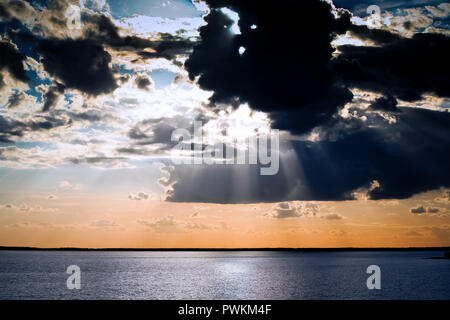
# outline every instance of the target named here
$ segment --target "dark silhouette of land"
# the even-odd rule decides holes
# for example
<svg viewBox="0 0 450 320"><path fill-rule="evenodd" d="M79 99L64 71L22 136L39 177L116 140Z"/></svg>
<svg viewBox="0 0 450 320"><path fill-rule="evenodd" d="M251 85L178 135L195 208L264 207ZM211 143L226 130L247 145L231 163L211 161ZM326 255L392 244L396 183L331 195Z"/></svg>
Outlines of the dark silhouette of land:
<svg viewBox="0 0 450 320"><path fill-rule="evenodd" d="M335 248L82 248L70 247L48 248L27 247L15 246L0 246L0 250L26 250L59 251L163 251L221 251L274 251L297 252L341 252L364 251L441 251L445 252L443 257L429 258L432 259L450 259L450 247L414 247L392 248L383 248L379 247L375 248L357 248L353 247Z"/></svg>

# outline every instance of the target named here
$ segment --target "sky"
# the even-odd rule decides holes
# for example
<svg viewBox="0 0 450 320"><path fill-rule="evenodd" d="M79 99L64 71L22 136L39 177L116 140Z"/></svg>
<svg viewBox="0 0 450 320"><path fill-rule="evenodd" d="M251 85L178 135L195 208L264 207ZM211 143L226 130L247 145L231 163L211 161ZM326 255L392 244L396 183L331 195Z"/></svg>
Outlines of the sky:
<svg viewBox="0 0 450 320"><path fill-rule="evenodd" d="M293 1L239 0L79 0L0 0L0 246L67 247L111 248L116 247L150 248L329 247L401 247L450 246L450 10L450 3L442 1L320 0ZM192 160L205 158L213 154L214 164ZM247 153L242 162L233 158L242 151ZM255 163L249 154L257 148Z"/></svg>

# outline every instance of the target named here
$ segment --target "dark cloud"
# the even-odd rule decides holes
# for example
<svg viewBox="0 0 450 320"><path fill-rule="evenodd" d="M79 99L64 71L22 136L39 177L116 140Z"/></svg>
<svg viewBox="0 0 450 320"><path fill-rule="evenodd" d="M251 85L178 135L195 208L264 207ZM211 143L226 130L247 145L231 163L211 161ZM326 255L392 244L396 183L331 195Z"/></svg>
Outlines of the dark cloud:
<svg viewBox="0 0 450 320"><path fill-rule="evenodd" d="M124 154L137 155L150 155L148 154L152 153L147 150L140 148L127 147L117 148L117 152Z"/></svg>
<svg viewBox="0 0 450 320"><path fill-rule="evenodd" d="M424 206L419 206L415 208L411 208L410 211L411 213L416 214L422 214L426 213L426 210Z"/></svg>
<svg viewBox="0 0 450 320"><path fill-rule="evenodd" d="M375 199L388 198L406 198L414 194L450 185L450 172L446 165L450 160L450 139L448 133L450 126L450 112L437 112L425 110L410 110L402 108L402 117L398 119L397 124L389 127L382 140L377 142L380 148L380 152L374 153L371 161L377 170L376 178L383 188L371 191L371 197Z"/></svg>
<svg viewBox="0 0 450 320"><path fill-rule="evenodd" d="M358 25L348 24L347 28L353 35L363 40L371 40L379 44L385 44L401 40L402 38L400 35L392 33L387 30L369 28L363 25Z"/></svg>
<svg viewBox="0 0 450 320"><path fill-rule="evenodd" d="M450 185L450 174L445 164L450 161L449 113L399 108L397 100L417 101L427 94L442 97L450 97L449 37L437 34L417 34L410 39L390 32L351 24L349 11L338 10L336 18L332 13L332 8L324 1L283 1L275 6L269 1L208 0L211 12L205 19L208 24L200 28L201 41L185 64L191 80L197 79L202 88L212 91L211 106L223 103L234 105L247 101L252 109L269 113L273 127L297 133L304 133L319 125L319 142L295 141L287 152L293 154L290 161L299 163L302 169L297 172L290 170L288 158L282 161L278 176L258 177L258 166L225 167L221 166L177 166L172 174L176 181L169 199L173 201L244 202L302 200L334 200L353 199L353 192L377 180L380 186L367 191L371 199L406 198L418 193ZM358 118L343 119L335 114L340 107L354 99L349 88L357 88L383 94L382 98L372 101L370 108ZM333 57L334 49L330 44L335 34L343 34L348 31L361 39L375 42L376 46L341 46ZM217 8L230 8L239 14L240 35L232 32L233 20ZM396 122L388 125L376 115L370 114L371 110L395 112ZM231 177L248 177L246 183L237 183Z"/></svg>
<svg viewBox="0 0 450 320"><path fill-rule="evenodd" d="M13 138L22 136L25 130L26 126L24 123L4 117L5 116L0 116L0 141L6 143L11 143Z"/></svg>
<svg viewBox="0 0 450 320"><path fill-rule="evenodd" d="M450 51L450 37L438 34L416 34L411 40L386 30L374 29L350 23L351 13L342 9L335 10L336 18L331 7L326 1L312 0L298 2L286 0L274 5L272 1L207 0L212 12L205 19L208 24L200 28L201 41L185 64L192 81L198 77L200 87L214 92L211 98L211 104L224 103L235 105L246 102L254 109L268 112L274 128L285 129L295 133L303 133L330 120L340 107L354 99L348 88L357 88L382 93L386 97L374 102L373 107L396 112L396 100L417 101L425 93L445 97L450 97L450 66L447 62ZM332 55L335 50L331 45L334 35L343 34L348 31L361 39L374 41L378 46L339 46L337 59ZM241 34L233 34L231 29L234 21L218 8L228 8L238 13ZM239 54L241 46L246 50Z"/></svg>
<svg viewBox="0 0 450 320"><path fill-rule="evenodd" d="M88 111L76 112L71 112L69 113L70 117L74 120L83 121L94 122L98 122L104 120L110 120L114 119L114 117L110 115L100 111L96 110L86 110Z"/></svg>
<svg viewBox="0 0 450 320"><path fill-rule="evenodd" d="M336 108L352 100L352 94L335 76L330 68L330 63L334 50L331 44L334 34L343 33L350 22L348 12L340 11L340 16L336 19L331 11L331 6L323 1L285 1L276 5L271 1L210 1L211 12L205 19L208 24L200 28L201 43L196 47L185 65L191 79L198 77L198 83L204 89L214 91L211 103L225 103L248 102L252 108L270 113L274 127L299 132L304 132L326 121L335 113ZM232 33L233 20L221 11L214 8L228 7L239 14L240 36ZM242 55L238 52L240 47L247 49ZM256 29L250 27L256 24Z"/></svg>
<svg viewBox="0 0 450 320"><path fill-rule="evenodd" d="M411 30L413 29L413 25L411 21L406 21L403 23L403 27L407 30Z"/></svg>
<svg viewBox="0 0 450 320"><path fill-rule="evenodd" d="M415 214L423 214L427 213L432 214L436 214L441 212L440 208L432 207L427 207L427 208L423 205L421 205L410 209L410 213Z"/></svg>
<svg viewBox="0 0 450 320"><path fill-rule="evenodd" d="M61 117L45 116L37 115L32 119L22 121L0 116L0 142L11 143L18 138L22 137L25 133L35 131L50 130L58 127L71 125L71 121Z"/></svg>
<svg viewBox="0 0 450 320"><path fill-rule="evenodd" d="M82 16L82 20L86 25L83 34L83 38L92 40L98 43L100 43L116 49L125 50L132 50L143 49L152 47L152 41L134 36L121 37L119 34L119 28L113 24L111 20L104 15L100 15L83 12Z"/></svg>
<svg viewBox="0 0 450 320"><path fill-rule="evenodd" d="M15 108L19 106L25 99L25 93L24 93L21 91L16 91L8 98L7 107L8 108Z"/></svg>
<svg viewBox="0 0 450 320"><path fill-rule="evenodd" d="M427 209L428 214L429 213L433 213L431 214L439 213L440 211L440 209L439 208L429 207Z"/></svg>
<svg viewBox="0 0 450 320"><path fill-rule="evenodd" d="M120 75L118 79L118 81L122 84L126 83L131 77L129 74L122 74L124 75Z"/></svg>
<svg viewBox="0 0 450 320"><path fill-rule="evenodd" d="M35 59L39 59L43 65L45 70L53 77L54 84L44 96L44 111L48 111L54 104L64 88L71 89L75 89L93 96L109 93L116 89L117 87L112 68L110 66L112 58L110 54L104 50L103 44L93 39L84 39L56 38L54 37L44 38L38 34L42 33L35 30L30 31L21 21L16 18L6 25L6 34L14 41L21 44L32 56L36 55ZM58 3L53 1L49 3L49 9L45 14L62 10Z"/></svg>
<svg viewBox="0 0 450 320"><path fill-rule="evenodd" d="M110 66L112 60L111 56L104 48L110 48L125 54L132 52L144 59L151 58L165 58L173 61L180 55L188 54L192 49L194 42L181 37L163 33L159 34L158 39L153 40L132 36L120 36L118 27L113 24L109 17L84 11L82 15L83 31L81 38L74 39L49 37L45 38L36 34L43 34L34 29L41 28L37 24L31 32L19 19L12 17L6 26L6 32L11 39L18 43L26 44L29 50L40 57L46 71L56 80L69 89L75 89L93 96L110 93L118 87L114 76L114 72ZM23 61L26 57L17 52L16 48L10 42L0 42L0 69L7 68L17 80L25 81L29 80L23 68ZM53 86L48 93L47 99L49 103L44 106L44 111L49 110L57 97L58 90ZM57 1L51 1L45 14L57 13L64 9ZM65 29L65 20L53 22L60 25ZM123 75L117 78L122 83L127 80ZM141 87L147 83L143 77L140 82ZM61 20L55 16L50 16L57 20Z"/></svg>
<svg viewBox="0 0 450 320"><path fill-rule="evenodd" d="M408 108L402 108L401 117L394 123L388 126L382 126L382 120L331 140L323 140L315 142L303 141L293 141L289 144L281 142L280 170L278 174L273 176L259 176L259 166L243 165L228 166L224 165L186 165L176 166L171 175L175 183L169 200L183 202L192 201L226 203L271 202L299 200L343 200L354 199L354 192L363 186L367 186L367 195L372 199L404 199L418 193L450 186L450 172L447 167L450 162L450 137L447 132L450 125L450 113ZM379 187L369 188L374 180L378 181Z"/></svg>
<svg viewBox="0 0 450 320"><path fill-rule="evenodd" d="M130 138L137 141L136 143L140 145L161 143L166 144L172 145L171 138L173 131L178 127L165 122L164 119L149 119L141 122L131 129L128 134Z"/></svg>
<svg viewBox="0 0 450 320"><path fill-rule="evenodd" d="M115 50L135 52L143 58L165 58L169 60L174 60L179 55L190 53L195 42L186 39L177 35L176 36L166 33L160 33L158 40L153 40L142 38L135 36L120 36L118 27L114 25L110 19L104 15L93 14L84 12L82 16L82 21L87 25L83 33L84 38L89 39L102 44ZM150 52L146 49L152 49Z"/></svg>
<svg viewBox="0 0 450 320"><path fill-rule="evenodd" d="M3 143L7 144L12 143L14 142L10 139L11 137L7 134L0 133L0 142ZM0 158L3 159L3 157Z"/></svg>
<svg viewBox="0 0 450 320"><path fill-rule="evenodd" d="M47 91L43 94L43 98L44 102L42 110L44 112L48 111L56 105L61 95L64 91L65 89L64 85L61 84L56 81L55 80L55 85L50 86Z"/></svg>
<svg viewBox="0 0 450 320"><path fill-rule="evenodd" d="M92 40L52 39L42 39L39 43L37 50L42 58L42 62L47 72L58 79L68 88L77 89L90 95L97 95L111 92L117 88L111 67L110 69L111 58L110 54L106 52L102 46Z"/></svg>
<svg viewBox="0 0 450 320"><path fill-rule="evenodd" d="M148 76L142 75L136 77L135 82L138 88L144 90L149 90L149 88L152 84L152 83L151 79Z"/></svg>
<svg viewBox="0 0 450 320"><path fill-rule="evenodd" d="M175 202L201 202L224 203L245 203L266 202L289 201L305 198L312 199L303 192L307 192L306 186L301 185L297 179L298 172L289 172L283 164L280 164L280 171L278 175L274 176L260 176L260 167L257 165L242 165L230 166L216 164L218 165L180 165L176 166L170 171L166 171L170 178L164 178L170 184L169 193L167 193L167 200ZM289 175L296 178L291 180L287 180L282 177Z"/></svg>
<svg viewBox="0 0 450 320"><path fill-rule="evenodd" d="M209 120L201 114L196 115L194 115L194 119L190 119L183 116L176 116L169 118L165 118L147 119L139 122L128 132L128 136L132 141L134 146L139 146L155 144L159 144L164 145L166 149L171 148L179 142L172 141L172 133L177 129L184 128L193 134L194 124L194 120L200 121L204 124Z"/></svg>
<svg viewBox="0 0 450 320"><path fill-rule="evenodd" d="M388 97L381 97L379 98L369 106L375 110L376 110L392 112L396 112L400 110L397 107L397 103L398 105L397 99L391 96L386 96Z"/></svg>
<svg viewBox="0 0 450 320"><path fill-rule="evenodd" d="M138 53L144 58L164 58L172 61L176 64L178 63L174 59L178 57L176 56L190 54L193 48L196 43L196 41L187 40L182 37L172 35L168 33L160 33L159 35L160 39L158 40L152 41L152 48L155 52L141 51Z"/></svg>
<svg viewBox="0 0 450 320"><path fill-rule="evenodd" d="M389 96L408 101L417 101L426 93L432 94L443 97L450 97L450 66L447 61L450 54L450 38L440 34L415 34L412 39L402 38L382 46L368 47L342 46L338 48L341 53L334 63L334 67L337 73L347 85L358 88L382 93Z"/></svg>
<svg viewBox="0 0 450 320"><path fill-rule="evenodd" d="M5 41L0 41L0 71L4 69L8 70L11 75L16 79L23 82L28 82L29 79L24 68L24 63L26 56L18 52L16 48L12 43Z"/></svg>
<svg viewBox="0 0 450 320"><path fill-rule="evenodd" d="M194 129L194 121L201 121L203 125L209 121L209 118L200 112L192 115L192 118L179 115L168 118L162 118L148 119L138 122L129 130L128 135L130 139L129 144L119 148L116 151L123 154L142 155L165 155L176 145L180 143L185 143L186 148L194 149L194 143L188 141L186 142L172 141L172 134L177 129L184 129L193 135ZM147 146L151 146L151 148L146 149Z"/></svg>
<svg viewBox="0 0 450 320"><path fill-rule="evenodd" d="M26 130L33 131L48 130L59 127L63 126L67 126L71 125L72 121L70 119L68 120L64 118L59 118L51 116L48 116L36 115L33 119L27 122L26 123Z"/></svg>
<svg viewBox="0 0 450 320"><path fill-rule="evenodd" d="M72 158L66 159L70 162L74 164L80 165L81 164L89 164L108 165L113 165L123 161L127 159L123 157L115 157L99 156L95 156L93 157L76 158Z"/></svg>
<svg viewBox="0 0 450 320"><path fill-rule="evenodd" d="M450 160L450 139L448 135L448 129L450 125L450 113L402 108L402 115L395 124L384 126L379 124L372 127L365 127L336 141L322 141L315 144L295 143L295 147L300 161L304 168L305 178L309 187L317 198L341 199L346 198L349 191L356 189L360 186L369 185L371 181L377 180L382 187L370 190L368 194L372 199L395 198L408 198L414 194L439 188L450 184L450 173L445 164Z"/></svg>
<svg viewBox="0 0 450 320"><path fill-rule="evenodd" d="M0 3L0 18L4 19L5 20L9 20L11 18L11 14L9 12L7 8L4 4Z"/></svg>

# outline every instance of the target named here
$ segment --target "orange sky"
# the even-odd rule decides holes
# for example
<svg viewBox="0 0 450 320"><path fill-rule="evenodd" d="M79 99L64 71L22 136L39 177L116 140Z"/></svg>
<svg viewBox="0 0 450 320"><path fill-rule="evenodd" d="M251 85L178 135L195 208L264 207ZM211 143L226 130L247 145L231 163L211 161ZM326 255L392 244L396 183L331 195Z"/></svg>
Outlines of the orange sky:
<svg viewBox="0 0 450 320"><path fill-rule="evenodd" d="M51 197L41 194L25 197L21 203L0 205L0 246L67 247L134 247L138 248L167 247L334 247L398 247L421 246L450 246L450 208L448 199L441 196L443 189L418 195L406 200L389 200L379 201L363 200L332 202L292 202L281 205L284 210L295 210L295 217L280 218L280 204L270 203L228 205L196 203L174 203L158 200L143 200L137 201L109 196L88 195L76 190ZM437 213L412 214L410 209L419 207L439 209Z"/></svg>

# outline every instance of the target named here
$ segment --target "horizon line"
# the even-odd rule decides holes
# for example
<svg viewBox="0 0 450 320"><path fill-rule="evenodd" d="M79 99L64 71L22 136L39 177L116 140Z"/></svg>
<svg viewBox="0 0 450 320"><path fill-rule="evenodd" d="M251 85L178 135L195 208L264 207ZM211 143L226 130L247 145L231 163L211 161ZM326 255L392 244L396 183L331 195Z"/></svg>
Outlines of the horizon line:
<svg viewBox="0 0 450 320"><path fill-rule="evenodd" d="M305 247L303 248L299 247L295 248L285 247L275 247L253 248L93 248L71 247L55 247L49 248L22 246L0 246L0 251L13 250L22 250L61 251L413 251L417 250L428 251L435 251L450 250L450 246L434 247L329 247L323 248Z"/></svg>

